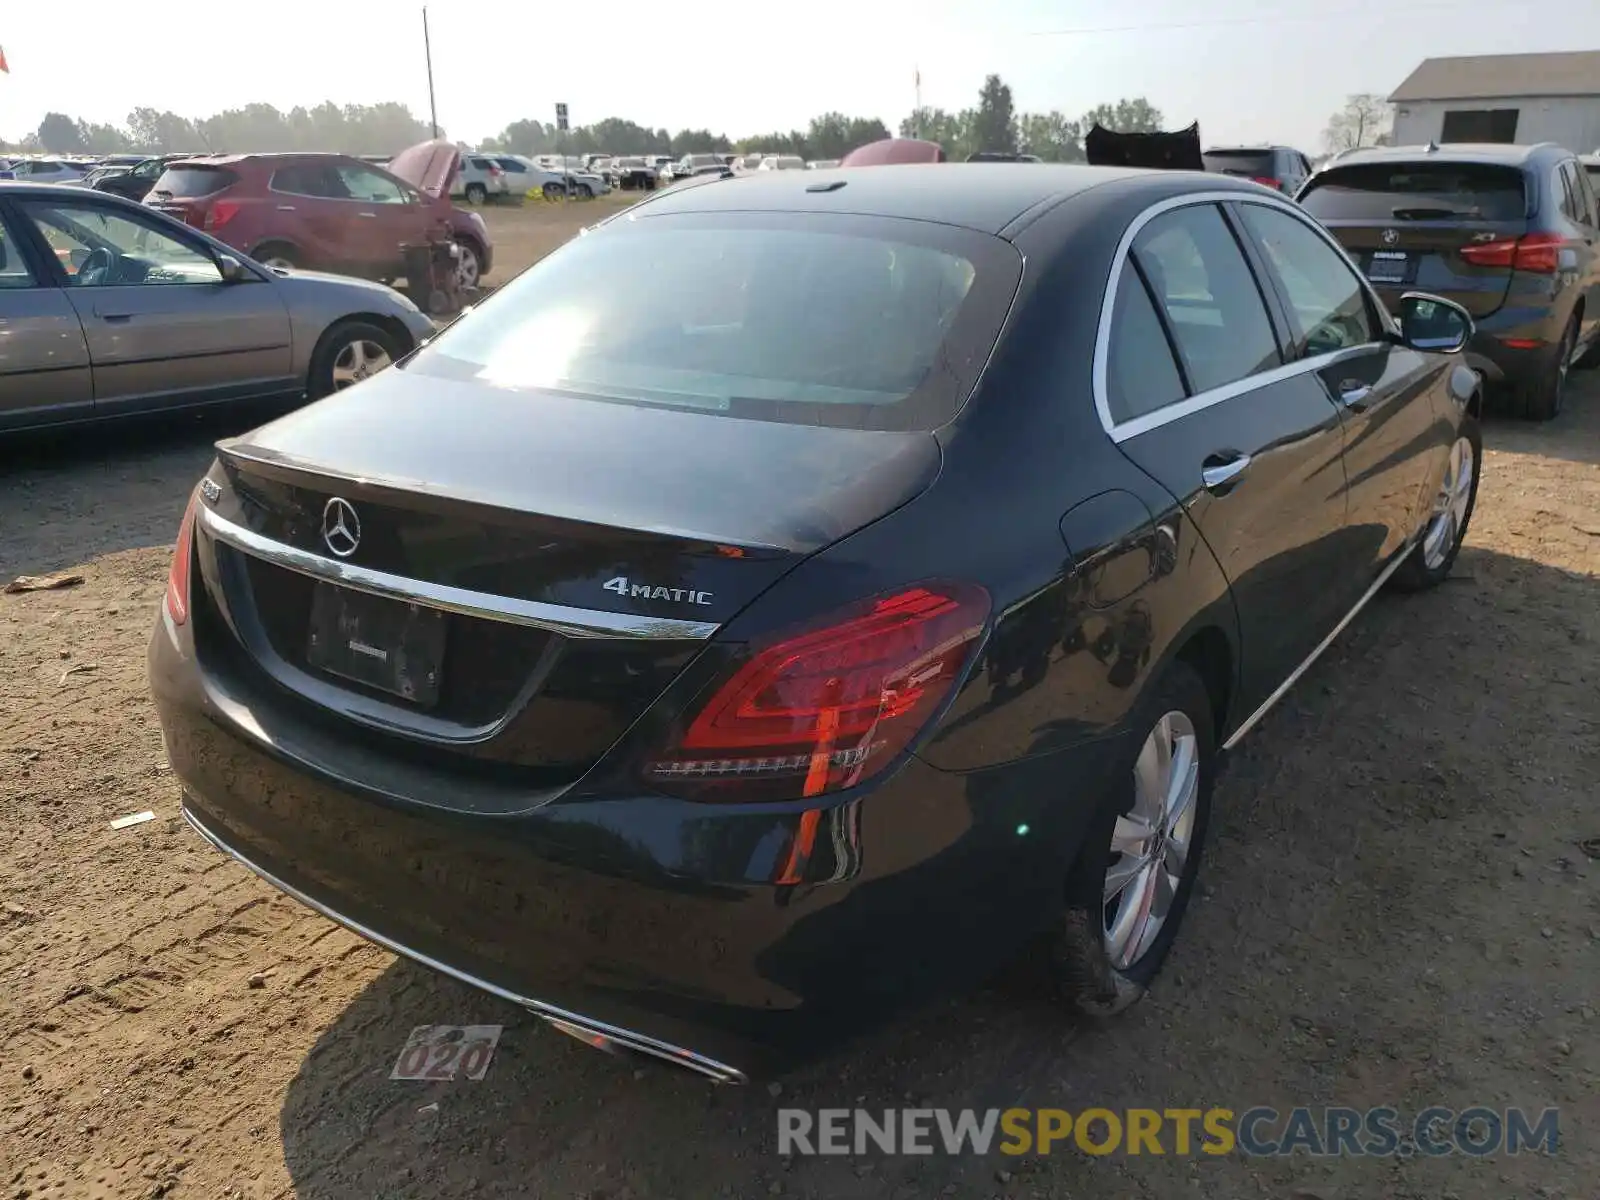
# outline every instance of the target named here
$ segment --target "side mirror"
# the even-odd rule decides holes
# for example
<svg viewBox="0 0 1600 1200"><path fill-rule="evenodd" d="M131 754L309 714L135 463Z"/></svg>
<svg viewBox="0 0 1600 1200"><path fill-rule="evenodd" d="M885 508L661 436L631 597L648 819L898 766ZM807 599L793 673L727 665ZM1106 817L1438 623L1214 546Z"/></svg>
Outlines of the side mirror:
<svg viewBox="0 0 1600 1200"><path fill-rule="evenodd" d="M1475 331L1473 319L1466 309L1452 301L1426 293L1408 292L1401 297L1398 315L1401 342L1410 348L1427 352L1451 354L1459 353L1467 344Z"/></svg>
<svg viewBox="0 0 1600 1200"><path fill-rule="evenodd" d="M245 282L254 278L241 261L230 255L218 255L217 264L223 281L229 283Z"/></svg>

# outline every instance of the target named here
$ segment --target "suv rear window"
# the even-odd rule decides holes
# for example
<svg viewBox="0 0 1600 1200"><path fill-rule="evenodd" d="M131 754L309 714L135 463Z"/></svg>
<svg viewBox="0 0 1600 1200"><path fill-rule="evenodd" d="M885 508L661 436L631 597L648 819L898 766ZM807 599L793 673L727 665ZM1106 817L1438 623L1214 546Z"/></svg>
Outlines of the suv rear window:
<svg viewBox="0 0 1600 1200"><path fill-rule="evenodd" d="M950 419L965 401L997 336L1020 277L1020 256L1006 242L971 231L889 219L757 214L684 214L613 226L573 241L528 270L416 354L405 369L530 393L530 403L541 391L642 406L668 406L740 418L862 429L931 429ZM630 286L616 287L616 276L626 272Z"/></svg>
<svg viewBox="0 0 1600 1200"><path fill-rule="evenodd" d="M1317 219L1390 222L1412 211L1451 216L1493 221L1521 220L1526 216L1525 180L1519 168L1489 164L1437 162L1403 163L1386 162L1332 167L1314 176L1298 200Z"/></svg>
<svg viewBox="0 0 1600 1200"><path fill-rule="evenodd" d="M208 166L168 167L160 176L151 190L156 193L163 193L174 198L204 197L220 191L238 182L239 176L234 172L225 168Z"/></svg>
<svg viewBox="0 0 1600 1200"><path fill-rule="evenodd" d="M1206 171L1252 178L1261 177L1276 177L1277 171L1273 152L1269 150L1217 150L1204 152L1202 157Z"/></svg>

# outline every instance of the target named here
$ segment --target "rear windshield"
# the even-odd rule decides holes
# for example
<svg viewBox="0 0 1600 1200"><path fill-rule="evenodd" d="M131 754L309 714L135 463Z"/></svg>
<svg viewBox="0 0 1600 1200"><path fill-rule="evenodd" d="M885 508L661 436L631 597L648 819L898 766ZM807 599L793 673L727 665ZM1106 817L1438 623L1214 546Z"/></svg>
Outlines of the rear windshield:
<svg viewBox="0 0 1600 1200"><path fill-rule="evenodd" d="M176 198L204 197L225 189L238 181L238 176L232 171L225 168L205 166L168 167L156 182L152 190Z"/></svg>
<svg viewBox="0 0 1600 1200"><path fill-rule="evenodd" d="M1272 152L1260 150L1239 150L1206 151L1202 156L1206 171L1251 177L1275 177L1276 169Z"/></svg>
<svg viewBox="0 0 1600 1200"><path fill-rule="evenodd" d="M667 406L741 418L864 429L932 429L950 419L965 401L998 335L1020 275L1020 257L1006 242L967 230L883 219L694 213L618 223L569 242L438 336L406 365L409 370L531 393L547 392L642 406Z"/></svg>
<svg viewBox="0 0 1600 1200"><path fill-rule="evenodd" d="M1321 220L1390 222L1399 219L1448 219L1453 216L1492 221L1521 220L1527 213L1522 173L1516 168L1485 164L1437 162L1360 164L1331 168L1315 175L1298 199L1309 213Z"/></svg>

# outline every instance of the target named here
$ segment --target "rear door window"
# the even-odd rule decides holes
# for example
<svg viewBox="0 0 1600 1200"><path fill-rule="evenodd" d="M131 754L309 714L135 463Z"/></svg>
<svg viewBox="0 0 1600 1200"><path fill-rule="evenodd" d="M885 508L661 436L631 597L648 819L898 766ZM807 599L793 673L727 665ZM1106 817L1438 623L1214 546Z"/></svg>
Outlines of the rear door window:
<svg viewBox="0 0 1600 1200"><path fill-rule="evenodd" d="M335 171L324 163L286 165L274 171L269 185L272 191L315 198L350 199L350 194Z"/></svg>
<svg viewBox="0 0 1600 1200"><path fill-rule="evenodd" d="M532 404L542 391L639 406L669 406L741 418L864 429L932 429L952 418L964 403L999 334L1020 277L1020 258L1012 246L989 235L926 223L885 219L787 214L682 214L617 225L567 243L432 341L406 368L527 393Z"/></svg>
<svg viewBox="0 0 1600 1200"><path fill-rule="evenodd" d="M1282 364L1279 348L1258 284L1233 234L1215 205L1191 205L1160 215L1149 222L1135 239L1133 251L1176 342L1186 375L1194 391L1201 392L1221 387Z"/></svg>
<svg viewBox="0 0 1600 1200"><path fill-rule="evenodd" d="M1303 207L1320 220L1383 222L1410 219L1447 219L1453 215L1477 220L1510 221L1526 217L1526 197L1523 173L1517 168L1492 164L1440 162L1436 163L1372 163L1330 167L1315 177L1299 200Z"/></svg>

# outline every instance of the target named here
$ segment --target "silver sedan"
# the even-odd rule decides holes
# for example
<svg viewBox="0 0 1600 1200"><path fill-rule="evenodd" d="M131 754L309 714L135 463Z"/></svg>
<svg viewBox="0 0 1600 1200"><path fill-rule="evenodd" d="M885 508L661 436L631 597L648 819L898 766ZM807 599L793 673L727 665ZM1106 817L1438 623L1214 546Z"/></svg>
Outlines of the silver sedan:
<svg viewBox="0 0 1600 1200"><path fill-rule="evenodd" d="M121 197L69 187L0 181L0 332L0 432L247 402L313 399L358 382L408 353L434 329L430 319L400 293L377 283L305 272L282 273L257 264L200 231Z"/></svg>

